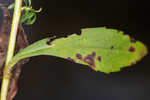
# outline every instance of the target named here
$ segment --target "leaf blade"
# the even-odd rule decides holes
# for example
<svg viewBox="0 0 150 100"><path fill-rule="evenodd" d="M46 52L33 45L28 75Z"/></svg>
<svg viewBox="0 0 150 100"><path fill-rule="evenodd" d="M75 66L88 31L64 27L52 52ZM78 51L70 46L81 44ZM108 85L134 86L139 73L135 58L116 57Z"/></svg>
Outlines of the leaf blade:
<svg viewBox="0 0 150 100"><path fill-rule="evenodd" d="M26 48L14 57L13 62L28 57L40 55L51 55L56 56L67 59L67 58L71 58L71 60L73 60L77 63L79 63L84 64L89 66L93 69L97 71L101 71L107 73L120 71L120 69L131 65L134 64L141 59L147 54L147 50L146 46L139 41L133 42L132 42L130 37L128 35L124 35L122 31L118 31L113 29L108 29L103 27L101 28L94 28L84 29L82 30L82 34L81 36L73 34L67 38L56 39L56 40L52 42L52 46L47 44L48 38L42 40Z"/></svg>

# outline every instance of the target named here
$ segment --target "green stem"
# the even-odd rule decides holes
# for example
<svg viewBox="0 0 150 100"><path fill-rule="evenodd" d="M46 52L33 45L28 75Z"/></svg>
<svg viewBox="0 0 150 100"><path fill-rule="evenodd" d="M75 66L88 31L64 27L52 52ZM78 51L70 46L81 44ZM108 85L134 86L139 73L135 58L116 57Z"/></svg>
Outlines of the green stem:
<svg viewBox="0 0 150 100"><path fill-rule="evenodd" d="M7 66L7 65L12 58L14 54L16 40L17 32L20 20L21 12L22 4L22 0L15 0L15 5L13 17L11 29L9 40L9 43L7 53L5 66ZM8 72L8 71L7 67L4 67L4 71L2 83L1 90L0 100L7 100L7 96L8 88L11 76L11 72Z"/></svg>

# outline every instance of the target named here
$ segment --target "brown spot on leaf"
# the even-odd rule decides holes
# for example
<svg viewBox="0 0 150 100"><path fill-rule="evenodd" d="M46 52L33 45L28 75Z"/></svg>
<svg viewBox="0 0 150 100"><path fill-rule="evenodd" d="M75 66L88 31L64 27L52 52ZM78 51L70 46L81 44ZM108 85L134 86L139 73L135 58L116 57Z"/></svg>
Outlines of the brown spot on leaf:
<svg viewBox="0 0 150 100"><path fill-rule="evenodd" d="M49 37L49 38L46 42L47 45L51 45L52 41L56 39L56 36L52 36L54 37Z"/></svg>
<svg viewBox="0 0 150 100"><path fill-rule="evenodd" d="M136 49L132 46L131 46L128 51L130 52L134 52L135 50Z"/></svg>
<svg viewBox="0 0 150 100"><path fill-rule="evenodd" d="M76 62L70 57L68 57L67 60L71 61L72 62Z"/></svg>
<svg viewBox="0 0 150 100"><path fill-rule="evenodd" d="M78 53L76 55L77 59L82 59L82 55Z"/></svg>
<svg viewBox="0 0 150 100"><path fill-rule="evenodd" d="M84 62L88 64L90 65L88 66L92 66L95 67L95 63L94 58L92 55L88 55L84 58Z"/></svg>
<svg viewBox="0 0 150 100"><path fill-rule="evenodd" d="M94 52L92 52L91 56L94 57L96 56L96 53Z"/></svg>
<svg viewBox="0 0 150 100"><path fill-rule="evenodd" d="M81 35L82 33L80 29L80 32L74 32L78 35Z"/></svg>
<svg viewBox="0 0 150 100"><path fill-rule="evenodd" d="M98 55L97 59L100 63L101 60L101 57L99 56Z"/></svg>
<svg viewBox="0 0 150 100"><path fill-rule="evenodd" d="M47 41L46 42L47 45L51 45L51 41L49 40Z"/></svg>

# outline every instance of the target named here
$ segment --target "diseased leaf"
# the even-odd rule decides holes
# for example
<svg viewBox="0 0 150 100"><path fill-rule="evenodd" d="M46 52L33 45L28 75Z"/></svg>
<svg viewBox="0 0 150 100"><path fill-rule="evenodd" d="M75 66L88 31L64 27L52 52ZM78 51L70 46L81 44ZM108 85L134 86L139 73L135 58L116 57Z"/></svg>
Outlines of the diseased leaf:
<svg viewBox="0 0 150 100"><path fill-rule="evenodd" d="M100 28L92 28L82 29L82 33L81 36L74 34L66 38L57 39L51 42L51 40L47 39L49 38L41 40L33 44L26 48L16 55L10 63L10 65L13 64L21 59L28 57L40 55L51 55L56 56L67 59L74 62L87 65L91 67L93 69L97 71L101 71L107 73L120 71L121 68L134 64L142 58L147 54L147 49L144 44L131 38L127 35L124 35L122 31L120 31L113 29L108 29L104 27Z"/></svg>

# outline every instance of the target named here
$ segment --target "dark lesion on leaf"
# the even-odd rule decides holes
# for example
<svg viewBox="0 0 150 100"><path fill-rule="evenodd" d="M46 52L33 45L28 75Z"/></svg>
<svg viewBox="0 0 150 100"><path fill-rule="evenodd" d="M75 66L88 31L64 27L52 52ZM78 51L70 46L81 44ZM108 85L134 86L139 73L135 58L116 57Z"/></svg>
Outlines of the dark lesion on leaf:
<svg viewBox="0 0 150 100"><path fill-rule="evenodd" d="M51 45L53 40L54 40L58 37L54 36L53 37L49 37L47 41L46 42L47 45Z"/></svg>
<svg viewBox="0 0 150 100"><path fill-rule="evenodd" d="M92 52L92 53L87 55L87 56L84 57L83 61L88 64L91 68L95 70L96 64L95 66L95 61L101 62L101 56L97 56L96 53L97 52Z"/></svg>
<svg viewBox="0 0 150 100"><path fill-rule="evenodd" d="M68 60L72 62L74 62L76 61L71 58L72 57L67 57L67 61Z"/></svg>
<svg viewBox="0 0 150 100"><path fill-rule="evenodd" d="M92 52L92 53L87 55L87 56L84 57L83 61L86 63L93 69L96 67L95 64L95 62L96 52Z"/></svg>
<svg viewBox="0 0 150 100"><path fill-rule="evenodd" d="M86 54L88 55L84 56L80 53L77 53L75 56L77 61L78 60L79 60L87 64L87 66L88 64L90 68L91 67L94 71L96 67L95 62L96 61L101 62L101 56L97 56L96 53L97 52L93 52L90 54ZM69 57L66 59L72 62L77 62L75 60L70 57Z"/></svg>
<svg viewBox="0 0 150 100"><path fill-rule="evenodd" d="M96 56L96 52L92 52L91 56L94 57Z"/></svg>
<svg viewBox="0 0 150 100"><path fill-rule="evenodd" d="M92 55L88 55L82 60L90 66L95 67L95 60L93 56Z"/></svg>
<svg viewBox="0 0 150 100"><path fill-rule="evenodd" d="M132 46L127 50L130 52L135 52L135 48Z"/></svg>
<svg viewBox="0 0 150 100"><path fill-rule="evenodd" d="M83 60L82 59L82 55L79 53L76 54L77 59Z"/></svg>
<svg viewBox="0 0 150 100"><path fill-rule="evenodd" d="M97 59L100 63L101 60L101 57L99 56L98 55Z"/></svg>

